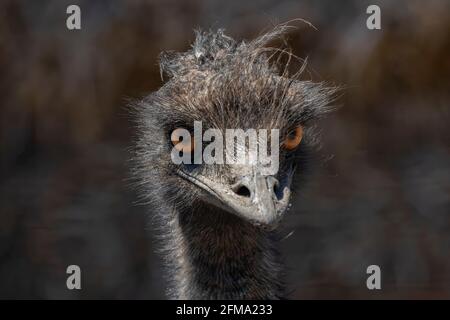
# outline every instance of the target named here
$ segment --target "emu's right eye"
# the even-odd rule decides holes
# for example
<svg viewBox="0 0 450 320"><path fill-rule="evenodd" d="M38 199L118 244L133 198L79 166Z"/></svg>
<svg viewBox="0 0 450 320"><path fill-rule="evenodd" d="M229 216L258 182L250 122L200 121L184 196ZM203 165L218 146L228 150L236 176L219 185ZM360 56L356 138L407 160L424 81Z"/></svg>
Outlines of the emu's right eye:
<svg viewBox="0 0 450 320"><path fill-rule="evenodd" d="M287 150L291 151L297 148L301 141L303 136L303 130L302 126L298 126L292 131L289 134L286 138L283 143L283 147Z"/></svg>
<svg viewBox="0 0 450 320"><path fill-rule="evenodd" d="M191 138L191 133L186 129L182 128L178 128L174 130L173 130L171 134L171 141L176 150L181 151L188 153L192 152L193 151L195 147L195 143L194 139Z"/></svg>

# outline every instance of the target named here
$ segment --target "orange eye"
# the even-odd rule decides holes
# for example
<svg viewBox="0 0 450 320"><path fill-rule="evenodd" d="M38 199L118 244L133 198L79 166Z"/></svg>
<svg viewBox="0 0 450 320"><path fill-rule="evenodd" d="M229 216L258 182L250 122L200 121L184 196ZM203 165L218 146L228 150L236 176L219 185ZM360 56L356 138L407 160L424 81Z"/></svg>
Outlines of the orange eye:
<svg viewBox="0 0 450 320"><path fill-rule="evenodd" d="M171 136L171 141L176 150L181 151L188 153L192 152L193 151L195 147L195 143L194 139L191 138L191 135L189 131L183 128L178 128L174 130L173 129Z"/></svg>
<svg viewBox="0 0 450 320"><path fill-rule="evenodd" d="M298 147L302 139L303 133L303 128L299 126L293 130L293 131L289 133L285 140L283 141L282 146L287 150L293 150Z"/></svg>

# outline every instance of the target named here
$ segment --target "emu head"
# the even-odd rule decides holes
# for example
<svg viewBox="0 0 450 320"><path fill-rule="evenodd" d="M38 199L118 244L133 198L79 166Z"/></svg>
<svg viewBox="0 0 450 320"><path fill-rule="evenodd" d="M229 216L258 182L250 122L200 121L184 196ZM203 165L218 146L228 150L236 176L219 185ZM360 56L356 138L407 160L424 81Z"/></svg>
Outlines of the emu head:
<svg viewBox="0 0 450 320"><path fill-rule="evenodd" d="M217 210L222 210L259 226L274 227L289 205L293 176L303 172L300 160L316 140L313 133L314 120L327 112L331 89L319 84L298 80L302 70L289 77L286 62L282 69L273 56L283 50L266 48L267 43L280 36L286 31L286 26L281 26L248 43L239 43L224 34L222 30L215 32L196 32L196 39L191 49L182 53L163 53L160 58L161 75L170 78L158 91L151 94L137 104L140 133L136 154L138 162L136 173L144 189L144 193L150 200L172 204L178 211L203 206L210 206L212 215ZM260 161L241 164L174 163L172 153L179 142L183 147L178 149L182 154L201 152L209 144L203 141L203 146L188 140L174 139L173 133L179 128L193 133L195 121L201 122L203 132L208 129L219 129L224 138L226 129L258 130L266 129L269 134L273 128L278 130L278 137L268 137L268 153L278 152L278 170L269 174ZM232 151L224 145L224 153L234 152L239 148L248 147L249 143L246 139L242 145L235 144ZM269 143L270 139L278 139L277 150Z"/></svg>

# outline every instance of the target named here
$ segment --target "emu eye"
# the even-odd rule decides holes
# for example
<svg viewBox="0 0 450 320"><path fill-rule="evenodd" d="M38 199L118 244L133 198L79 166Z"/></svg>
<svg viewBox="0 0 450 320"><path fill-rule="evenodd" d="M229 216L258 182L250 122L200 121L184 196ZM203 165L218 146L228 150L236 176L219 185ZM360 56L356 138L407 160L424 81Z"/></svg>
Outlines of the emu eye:
<svg viewBox="0 0 450 320"><path fill-rule="evenodd" d="M303 133L303 127L299 126L289 133L284 141L283 140L282 146L287 150L293 150L298 147L302 139Z"/></svg>
<svg viewBox="0 0 450 320"><path fill-rule="evenodd" d="M195 143L194 139L191 138L191 133L186 129L182 128L178 128L174 130L173 130L171 134L171 141L176 150L181 151L188 153L192 152L193 151L195 147Z"/></svg>

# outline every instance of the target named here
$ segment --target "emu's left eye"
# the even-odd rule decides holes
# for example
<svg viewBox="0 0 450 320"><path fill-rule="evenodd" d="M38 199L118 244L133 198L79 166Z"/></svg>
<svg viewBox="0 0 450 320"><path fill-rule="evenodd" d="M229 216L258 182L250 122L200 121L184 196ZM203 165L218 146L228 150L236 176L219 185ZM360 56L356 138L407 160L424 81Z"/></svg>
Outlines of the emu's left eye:
<svg viewBox="0 0 450 320"><path fill-rule="evenodd" d="M282 144L283 148L287 150L293 150L298 147L302 139L303 135L303 127L299 126L289 133L285 139Z"/></svg>
<svg viewBox="0 0 450 320"><path fill-rule="evenodd" d="M181 151L188 153L191 153L195 148L195 143L194 139L191 138L191 135L189 131L183 128L176 128L171 134L171 140L172 144L176 150Z"/></svg>

